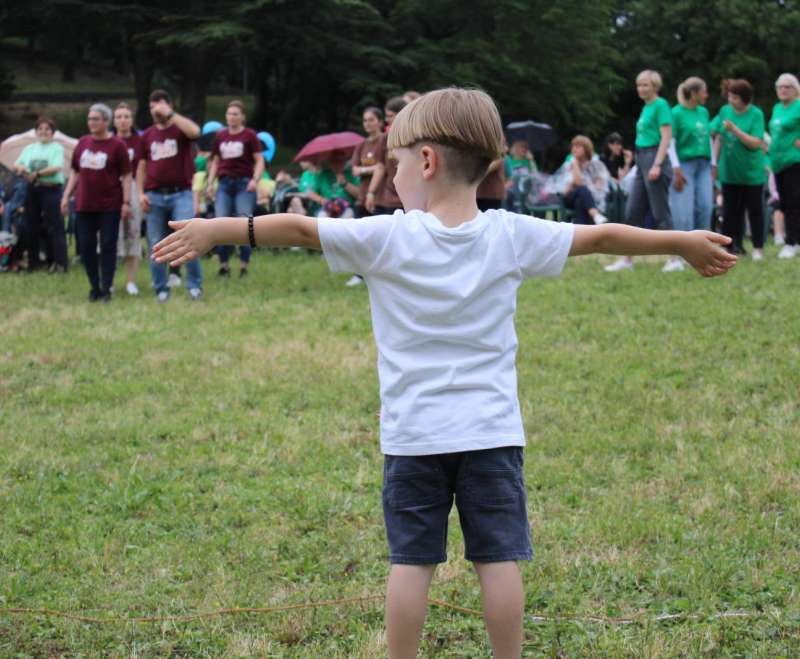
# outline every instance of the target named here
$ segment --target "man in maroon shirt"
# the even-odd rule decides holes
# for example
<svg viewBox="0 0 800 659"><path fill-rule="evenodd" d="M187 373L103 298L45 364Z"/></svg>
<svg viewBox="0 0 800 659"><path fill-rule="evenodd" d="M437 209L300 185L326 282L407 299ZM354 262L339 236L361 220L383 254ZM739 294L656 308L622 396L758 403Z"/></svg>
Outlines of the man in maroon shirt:
<svg viewBox="0 0 800 659"><path fill-rule="evenodd" d="M131 170L130 159L124 142L110 133L108 128L113 114L108 106L99 103L91 106L88 115L89 134L80 138L72 156L72 172L63 194L61 205L62 212L66 214L70 197L77 186L76 203L76 231L81 256L91 287L89 301L109 302L116 264L117 242L121 215L126 219L130 216ZM100 262L97 257L97 236L99 232L100 238Z"/></svg>
<svg viewBox="0 0 800 659"><path fill-rule="evenodd" d="M168 94L162 90L154 90L150 96L150 112L155 123L142 134L142 158L138 164L136 177L141 206L146 215L148 247L148 256L152 255L152 247L169 234L168 221L190 219L195 215L191 187L194 168L191 147L192 141L200 135L200 128L194 121L175 112ZM168 300L170 290L167 284L167 266L149 259L152 281L158 302L163 303ZM191 299L196 300L202 296L202 268L199 260L195 259L187 263L188 292Z"/></svg>
<svg viewBox="0 0 800 659"><path fill-rule="evenodd" d="M215 136L209 163L207 187L207 196L212 199L215 179L219 176L219 182L215 197L215 217L235 216L246 217L253 214L256 202L256 189L264 170L263 147L255 132L244 125L245 117L244 104L240 101L234 100L229 103L226 114L227 128L219 130ZM218 275L223 276L230 276L229 260L233 247L221 244L217 249L221 266ZM240 268L240 277L247 275L251 251L250 246L239 246Z"/></svg>

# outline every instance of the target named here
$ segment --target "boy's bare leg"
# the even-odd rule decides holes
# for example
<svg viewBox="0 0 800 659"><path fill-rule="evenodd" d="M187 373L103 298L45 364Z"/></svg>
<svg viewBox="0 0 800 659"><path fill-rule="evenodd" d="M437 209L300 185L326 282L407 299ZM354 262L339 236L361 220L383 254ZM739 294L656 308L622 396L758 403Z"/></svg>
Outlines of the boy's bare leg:
<svg viewBox="0 0 800 659"><path fill-rule="evenodd" d="M524 594L521 572L515 560L491 563L474 563L480 582L485 621L495 659L520 659L522 650Z"/></svg>
<svg viewBox="0 0 800 659"><path fill-rule="evenodd" d="M393 564L391 568L387 588L385 615L386 632L390 659L416 659L423 626L427 612L427 599L428 591L436 565L407 565Z"/></svg>

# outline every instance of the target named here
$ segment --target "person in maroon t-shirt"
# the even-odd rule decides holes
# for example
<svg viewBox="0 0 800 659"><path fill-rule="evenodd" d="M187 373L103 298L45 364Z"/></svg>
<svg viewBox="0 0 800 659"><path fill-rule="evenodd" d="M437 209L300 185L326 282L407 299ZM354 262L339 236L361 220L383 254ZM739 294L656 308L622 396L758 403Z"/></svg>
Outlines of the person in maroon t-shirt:
<svg viewBox="0 0 800 659"><path fill-rule="evenodd" d="M229 103L226 113L227 128L220 130L216 133L209 162L207 186L207 196L214 199L216 217L238 216L245 217L253 214L256 202L256 189L264 170L263 147L260 140L252 129L245 127L245 109L242 101L234 100ZM229 258L234 247L226 245L216 247L220 262L219 276L230 276ZM240 277L247 275L251 251L250 246L239 246L240 268ZM219 180L215 196L213 190L217 175Z"/></svg>
<svg viewBox="0 0 800 659"><path fill-rule="evenodd" d="M194 166L192 152L192 141L200 135L200 128L194 121L175 112L168 93L163 90L154 90L150 96L150 113L155 123L142 134L142 155L137 167L136 177L141 206L146 215L148 250L148 257L152 252L152 247L169 234L168 222L194 218L195 212L191 188ZM169 298L170 290L168 285L167 266L149 259L152 282L159 303L165 303ZM190 298L195 301L202 296L202 268L198 258L187 262L187 286Z"/></svg>
<svg viewBox="0 0 800 659"><path fill-rule="evenodd" d="M387 126L383 138L381 153L382 157L372 177L365 205L369 212L378 214L391 213L398 209L402 209L402 204L396 191L393 180L397 170L396 161L389 156L388 143L388 132L394 117L406 106L406 101L401 97L394 97L387 101L384 110L385 121Z"/></svg>
<svg viewBox="0 0 800 659"><path fill-rule="evenodd" d="M81 256L91 287L89 300L109 302L116 263L117 242L121 215L125 220L130 216L131 166L127 148L123 141L109 132L112 113L108 106L98 103L90 107L87 119L89 134L81 137L73 152L71 165L73 170L63 194L61 205L62 212L66 213L71 194L77 186L76 203L76 231ZM100 262L97 257L97 237L99 231L100 237Z"/></svg>
<svg viewBox="0 0 800 659"><path fill-rule="evenodd" d="M126 290L129 295L138 295L139 291L135 281L142 254L141 233L141 224L142 214L137 191L135 185L135 180L131 182L131 201L132 211L128 220L124 220L120 228L117 249L117 257L125 260L127 272L127 279ZM131 171L135 174L142 152L142 140L133 127L133 115L130 107L125 103L119 103L115 109L113 121L116 135L126 144L131 165Z"/></svg>

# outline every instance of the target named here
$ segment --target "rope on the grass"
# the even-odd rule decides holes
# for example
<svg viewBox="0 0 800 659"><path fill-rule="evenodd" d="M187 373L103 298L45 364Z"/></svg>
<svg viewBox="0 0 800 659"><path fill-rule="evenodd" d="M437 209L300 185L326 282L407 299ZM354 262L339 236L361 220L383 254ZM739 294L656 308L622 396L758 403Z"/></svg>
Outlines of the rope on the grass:
<svg viewBox="0 0 800 659"><path fill-rule="evenodd" d="M58 617L74 621L95 624L186 622L202 619L242 614L269 614L297 610L365 603L384 598L384 594L306 602L272 607L227 608L203 613L165 616L121 617L100 618L43 608L38 609L26 608L0 608L0 615L18 615ZM761 618L768 614L743 611L731 611L712 614L684 613L664 614L648 618L642 612L630 618L618 617L565 615L555 615L551 616L538 614L527 615L525 619L537 624L548 624L566 621L610 625L608 626L654 623L666 621L687 620L713 620L731 618ZM464 607L441 600L428 598L429 604L468 615L483 617L482 611Z"/></svg>

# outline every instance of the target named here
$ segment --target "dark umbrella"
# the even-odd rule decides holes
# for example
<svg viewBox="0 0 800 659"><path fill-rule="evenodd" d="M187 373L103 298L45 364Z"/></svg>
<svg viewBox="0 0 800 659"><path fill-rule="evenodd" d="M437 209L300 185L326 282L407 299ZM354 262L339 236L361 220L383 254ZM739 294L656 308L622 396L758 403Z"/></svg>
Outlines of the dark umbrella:
<svg viewBox="0 0 800 659"><path fill-rule="evenodd" d="M344 151L346 156L351 155L355 148L357 146L363 142L365 138L353 132L347 131L346 132L334 133L322 135L315 138L305 145L295 157L293 162L299 162L303 160L320 161L328 159L334 151Z"/></svg>
<svg viewBox="0 0 800 659"><path fill-rule="evenodd" d="M527 142L529 149L533 152L539 152L543 151L556 142L557 136L553 128L549 125L528 120L529 121L513 122L506 126L506 136L508 144L510 145L517 141L523 140Z"/></svg>

